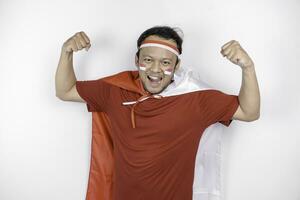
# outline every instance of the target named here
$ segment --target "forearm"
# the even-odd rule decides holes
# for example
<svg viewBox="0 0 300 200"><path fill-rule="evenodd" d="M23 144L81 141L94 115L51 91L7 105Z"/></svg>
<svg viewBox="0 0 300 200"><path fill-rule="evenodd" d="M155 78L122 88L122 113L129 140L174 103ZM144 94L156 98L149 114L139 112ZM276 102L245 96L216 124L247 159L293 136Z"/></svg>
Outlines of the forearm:
<svg viewBox="0 0 300 200"><path fill-rule="evenodd" d="M239 97L240 106L244 113L248 116L252 118L256 118L259 117L260 113L260 94L254 64L250 67L242 68L242 83L238 99Z"/></svg>
<svg viewBox="0 0 300 200"><path fill-rule="evenodd" d="M76 82L76 78L73 67L73 52L67 52L63 50L63 47L62 49L58 65L55 77L56 96L60 96L64 94L69 91Z"/></svg>

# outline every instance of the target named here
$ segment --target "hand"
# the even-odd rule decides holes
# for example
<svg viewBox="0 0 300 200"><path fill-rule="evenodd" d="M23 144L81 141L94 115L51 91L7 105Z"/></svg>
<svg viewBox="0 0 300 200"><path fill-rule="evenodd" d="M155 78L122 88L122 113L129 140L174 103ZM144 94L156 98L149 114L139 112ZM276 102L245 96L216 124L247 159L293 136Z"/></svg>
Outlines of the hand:
<svg viewBox="0 0 300 200"><path fill-rule="evenodd" d="M70 38L65 42L64 43L62 49L64 52L71 53L74 51L76 52L84 48L85 48L87 52L88 50L91 46L90 41L87 35L82 31L80 32L78 32Z"/></svg>
<svg viewBox="0 0 300 200"><path fill-rule="evenodd" d="M253 62L245 50L240 46L239 42L235 41L236 40L232 40L222 46L221 50L221 54L224 56L225 56L233 63L240 66L243 69L254 66L254 64Z"/></svg>

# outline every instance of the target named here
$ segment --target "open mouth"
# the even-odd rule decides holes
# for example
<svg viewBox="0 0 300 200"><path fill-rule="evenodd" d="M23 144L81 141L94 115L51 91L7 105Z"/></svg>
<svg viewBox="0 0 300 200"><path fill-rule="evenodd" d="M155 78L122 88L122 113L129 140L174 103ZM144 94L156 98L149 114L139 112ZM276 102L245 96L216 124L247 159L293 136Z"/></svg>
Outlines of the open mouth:
<svg viewBox="0 0 300 200"><path fill-rule="evenodd" d="M150 82L151 86L155 87L160 85L161 81L162 81L162 77L158 76L152 76L148 75L147 77Z"/></svg>
<svg viewBox="0 0 300 200"><path fill-rule="evenodd" d="M162 79L162 77L152 76L148 75L147 78L152 82L160 82Z"/></svg>

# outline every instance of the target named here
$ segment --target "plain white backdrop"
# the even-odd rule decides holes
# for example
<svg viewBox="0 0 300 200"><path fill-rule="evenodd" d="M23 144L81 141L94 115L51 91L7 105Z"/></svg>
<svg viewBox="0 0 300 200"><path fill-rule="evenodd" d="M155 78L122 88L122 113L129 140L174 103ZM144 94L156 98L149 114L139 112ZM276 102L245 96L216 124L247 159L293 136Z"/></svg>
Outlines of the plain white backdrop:
<svg viewBox="0 0 300 200"><path fill-rule="evenodd" d="M261 94L261 116L258 121L250 122L233 121L224 134L223 157L225 200L300 200L300 121L299 117L300 105L299 63L300 51L300 1L294 0L256 0L248 1L229 0L225 1L209 0L155 0L91 1L57 0L49 1L27 0L23 1L9 0L0 0L0 6L0 141L0 200L84 200L88 180L91 138L91 113L87 112L86 104L74 102L64 102L55 97L55 74L63 42L79 31L84 31L90 38L92 46L88 52L83 50L74 54L74 69L78 80L92 80L126 70L133 70L137 38L146 29L156 25L168 25L182 28L184 35L182 65L196 70L205 82L226 93L238 94L241 84L241 69L220 55L220 47L231 39L238 40L254 61Z"/></svg>

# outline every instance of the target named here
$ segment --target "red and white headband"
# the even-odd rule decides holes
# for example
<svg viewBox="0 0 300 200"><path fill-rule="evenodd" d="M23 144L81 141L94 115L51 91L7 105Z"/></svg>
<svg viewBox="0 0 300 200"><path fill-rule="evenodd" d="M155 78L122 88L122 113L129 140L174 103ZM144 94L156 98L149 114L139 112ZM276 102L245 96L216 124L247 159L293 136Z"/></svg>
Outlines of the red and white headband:
<svg viewBox="0 0 300 200"><path fill-rule="evenodd" d="M145 40L145 42L144 40L139 48L148 47L158 47L168 50L173 53L177 56L179 56L180 53L177 47L173 45L166 42L155 40Z"/></svg>

